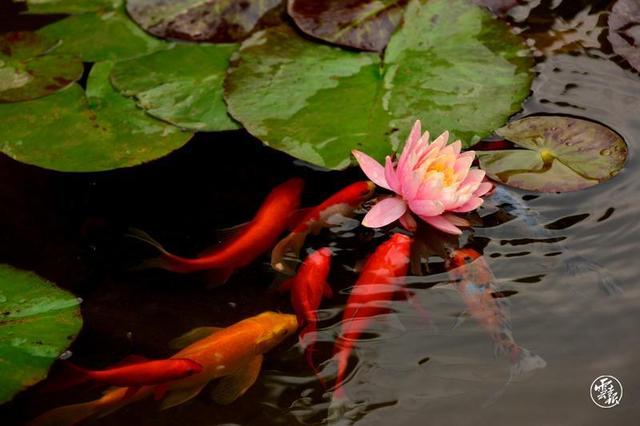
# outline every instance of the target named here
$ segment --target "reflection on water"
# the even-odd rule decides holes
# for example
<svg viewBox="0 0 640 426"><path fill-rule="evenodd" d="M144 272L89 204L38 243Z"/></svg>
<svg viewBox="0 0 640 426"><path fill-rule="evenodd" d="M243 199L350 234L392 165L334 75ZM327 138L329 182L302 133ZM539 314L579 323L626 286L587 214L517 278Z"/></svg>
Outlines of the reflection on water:
<svg viewBox="0 0 640 426"><path fill-rule="evenodd" d="M574 115L602 122L623 136L629 146L628 167L611 181L577 193L533 195L510 189L485 203L474 232L463 239L463 245L479 250L495 276L494 296L509 302L510 327L518 343L545 359L547 366L511 381L509 358L495 353L493 341L473 317L447 273L442 259L434 254L419 268L424 275L409 276L407 283L429 314L428 321L406 302L394 301L391 314L376 319L357 349L346 391L353 404L348 414L358 425L469 424L569 425L630 424L637 422L639 411L634 393L640 382L637 360L640 355L640 338L634 326L640 321L640 288L635 250L640 234L639 210L640 172L635 152L640 139L640 76L612 53L604 36L608 1L538 1L530 1L513 11L510 18L541 51L560 50L551 57L539 58L533 92L519 116L541 113ZM240 134L202 135L172 156L136 169L89 175L60 175L0 159L0 202L3 206L1 259L37 272L77 292L84 300L85 329L72 348L77 363L97 369L134 352L157 358L171 354L166 342L196 326L226 325L266 309L290 310L289 299L268 290L275 280L267 259L239 272L221 289L205 290L201 275L178 276L157 271L130 273L125 268L148 254L119 237L129 225L145 229L172 245L170 249L187 255L198 252L214 239L216 229L246 220L272 186L292 175L303 175L308 181L305 204L310 205L357 178L357 171L341 174L310 170ZM93 422L99 425L319 424L326 417L332 398L307 367L296 339L290 339L268 356L259 382L234 404L225 408L213 404L205 393L184 405L161 413L150 399ZM339 228L308 240L309 247L333 246L336 253L330 279L337 297L319 311L318 360L330 360L344 305L361 259L389 236L386 232L366 230L349 221ZM48 408L99 397L99 390L85 389L50 395L37 386L0 409L1 424L19 424ZM588 385L600 374L613 374L626 386L622 405L612 410L597 409L589 399ZM572 33L573 52L536 42L535 36L550 29ZM222 161L212 170L210 158L246 155L244 165ZM336 367L325 361L322 372L330 376ZM233 176L233 186L220 187L219 182ZM579 32L569 32L573 23L580 22ZM227 142L222 149L214 138Z"/></svg>

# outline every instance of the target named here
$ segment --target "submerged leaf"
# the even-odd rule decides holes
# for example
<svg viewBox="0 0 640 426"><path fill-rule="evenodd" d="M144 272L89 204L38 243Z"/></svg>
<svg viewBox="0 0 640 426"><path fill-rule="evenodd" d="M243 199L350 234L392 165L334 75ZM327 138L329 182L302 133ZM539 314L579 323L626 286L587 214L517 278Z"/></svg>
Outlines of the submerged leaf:
<svg viewBox="0 0 640 426"><path fill-rule="evenodd" d="M640 3L636 0L618 0L613 7L608 21L609 29L609 40L615 52L626 59L636 70L640 71Z"/></svg>
<svg viewBox="0 0 640 426"><path fill-rule="evenodd" d="M0 115L12 126L0 126L0 148L4 153L18 161L54 170L75 172L98 171L137 165L163 156L180 147L189 140L192 134L150 117L136 106L134 101L113 90L109 80L112 63L105 62L94 65L88 79L86 96L81 87L76 84L51 96L21 103L0 104Z"/></svg>
<svg viewBox="0 0 640 426"><path fill-rule="evenodd" d="M106 11L115 9L122 4L123 0L26 0L22 0L26 3L28 10L22 13L33 14L77 14L91 12Z"/></svg>
<svg viewBox="0 0 640 426"><path fill-rule="evenodd" d="M291 0L288 4L288 12L300 29L311 36L336 44L371 51L382 51L387 44L391 35L400 21L406 4L409 0Z"/></svg>
<svg viewBox="0 0 640 426"><path fill-rule="evenodd" d="M127 10L130 16L143 28L150 33L159 37L192 41L226 42L241 41L255 31L279 23L283 0L177 0L173 1L161 0L127 0Z"/></svg>
<svg viewBox="0 0 640 426"><path fill-rule="evenodd" d="M608 128L595 122L568 117L536 116L516 121L496 131L497 134L523 148L514 150L482 151L477 152L481 166L491 178L512 186L526 190L544 192L567 192L586 188L607 180L618 173L623 168L627 153L627 146L620 136Z"/></svg>
<svg viewBox="0 0 640 426"><path fill-rule="evenodd" d="M56 46L57 40L29 32L9 32L0 36L0 102L12 102L33 99L48 95L66 87L81 77L83 70L82 62L70 56L48 55L49 51Z"/></svg>
<svg viewBox="0 0 640 426"><path fill-rule="evenodd" d="M128 96L133 96L136 100L137 104L151 115L184 128L207 131L231 130L239 128L238 124L229 117L223 98L223 82L231 54L238 48L236 44L198 45L180 45L168 50L117 63L111 73L111 80L115 88Z"/></svg>
<svg viewBox="0 0 640 426"><path fill-rule="evenodd" d="M82 14L70 16L40 29L38 33L61 41L59 46L55 48L54 54L67 54L75 56L86 62L97 62L107 60L121 60L147 54L168 48L171 44L153 37L144 32L128 18L122 8L112 11Z"/></svg>
<svg viewBox="0 0 640 426"><path fill-rule="evenodd" d="M78 298L56 287L51 283L30 272L19 270L7 265L0 265L0 384L0 404L8 401L18 392L44 379L50 366L56 359L74 340L82 325Z"/></svg>
<svg viewBox="0 0 640 426"><path fill-rule="evenodd" d="M403 24L393 36L385 52L383 66L377 54L358 53L308 41L286 26L268 29L245 41L230 67L225 84L225 97L231 114L251 133L267 144L298 158L324 167L338 169L349 166L351 149L359 149L379 160L405 140L415 120L419 118L434 136L450 129L453 139L460 138L467 147L504 124L508 117L518 110L529 92L531 59L520 39L511 33L505 24L493 18L489 12L465 0L414 0L408 5Z"/></svg>

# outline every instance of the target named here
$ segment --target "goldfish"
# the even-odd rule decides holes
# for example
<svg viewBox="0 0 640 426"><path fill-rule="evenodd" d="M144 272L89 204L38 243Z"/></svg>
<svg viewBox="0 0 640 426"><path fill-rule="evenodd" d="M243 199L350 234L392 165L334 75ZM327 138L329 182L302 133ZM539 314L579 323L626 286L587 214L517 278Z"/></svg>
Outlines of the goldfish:
<svg viewBox="0 0 640 426"><path fill-rule="evenodd" d="M128 388L125 398L132 396L143 386L153 385L161 385L171 381L181 379L201 372L203 368L200 364L190 359L182 358L177 358L165 360L150 360L140 357L130 357L125 362L108 369L95 371L84 369L65 360L64 364L66 369L72 373L70 378L60 386L66 387L89 382L118 386ZM157 392L161 395L163 387L159 386Z"/></svg>
<svg viewBox="0 0 640 426"><path fill-rule="evenodd" d="M179 405L197 396L210 381L218 379L211 391L211 397L217 404L230 404L245 393L256 381L260 371L264 355L279 344L286 338L296 332L298 325L295 315L283 314L268 311L246 319L225 328L200 327L174 340L169 346L182 349L169 359L189 359L202 366L202 371L191 376L175 380L162 385L165 395L161 395L161 410ZM142 400L152 395L157 395L158 385L143 387L130 397L126 399L127 387L118 387L109 391L97 400L55 408L37 417L28 424L31 426L62 426L73 425L91 417L105 415L136 401Z"/></svg>
<svg viewBox="0 0 640 426"><path fill-rule="evenodd" d="M348 217L352 215L354 210L373 195L375 185L369 181L359 181L344 188L331 196L318 205L301 211L301 217L298 221L294 221L294 227L290 234L280 241L272 250L271 264L275 270L283 271L287 269L283 262L284 256L291 252L297 257L306 238L309 233L318 234L322 228L335 226L334 220L337 215Z"/></svg>
<svg viewBox="0 0 640 426"><path fill-rule="evenodd" d="M516 223L524 224L526 228L520 232L519 238L531 237L543 240L550 247L552 252L568 253L563 262L565 274L572 276L580 274L594 273L597 277L599 287L608 295L618 294L622 292L621 288L607 269L597 263L574 253L570 249L560 242L565 237L560 237L552 232L543 225L543 219L539 213L532 209L511 191L505 187L498 185L490 199L493 204L515 217Z"/></svg>
<svg viewBox="0 0 640 426"><path fill-rule="evenodd" d="M291 291L291 302L300 325L305 325L299 336L301 342L305 348L305 352L308 364L317 374L312 357L314 343L313 336L311 342L305 343L305 336L316 331L317 311L324 297L331 298L333 294L331 287L327 282L327 278L330 271L330 267L332 252L329 248L324 247L308 255L298 270L296 275L283 283L280 289L282 291Z"/></svg>
<svg viewBox="0 0 640 426"><path fill-rule="evenodd" d="M455 249L450 257L445 260L445 265L453 284L460 295L470 314L490 336L499 350L509 356L511 363L511 377L515 377L528 372L545 367L546 363L542 358L517 344L513 336L507 312L493 296L495 283L495 278L484 257L473 249L469 248Z"/></svg>
<svg viewBox="0 0 640 426"><path fill-rule="evenodd" d="M219 281L225 282L235 269L248 265L259 256L269 250L275 243L278 237L287 228L287 218L298 208L302 189L304 184L300 178L293 178L275 187L262 204L253 220L246 225L229 241L197 258L185 258L170 253L159 243L142 231L132 229L130 236L143 241L157 248L161 253L161 257L147 262L147 266L160 268L175 272L186 273L205 270L218 270Z"/></svg>
<svg viewBox="0 0 640 426"><path fill-rule="evenodd" d="M334 355L337 359L337 367L336 384L334 396L339 397L343 396L342 386L347 368L350 355L354 347L354 344L367 327L373 317L387 313L394 297L399 294L406 295L406 291L402 286L401 279L407 275L412 238L400 233L396 233L388 240L379 246L364 264L361 273L352 290L343 313L341 336L336 342L334 349Z"/></svg>

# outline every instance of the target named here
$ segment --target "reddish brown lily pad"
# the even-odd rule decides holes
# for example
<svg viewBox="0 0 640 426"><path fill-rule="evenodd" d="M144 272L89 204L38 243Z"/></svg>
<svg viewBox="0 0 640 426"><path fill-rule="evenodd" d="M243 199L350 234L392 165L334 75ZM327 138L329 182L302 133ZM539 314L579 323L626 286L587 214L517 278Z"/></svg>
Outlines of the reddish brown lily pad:
<svg viewBox="0 0 640 426"><path fill-rule="evenodd" d="M615 52L626 59L636 70L640 71L640 2L637 0L618 0L614 6L609 17L609 40Z"/></svg>
<svg viewBox="0 0 640 426"><path fill-rule="evenodd" d="M255 31L280 23L284 7L282 0L179 0L172 1L161 0L127 0L127 10L130 16L144 29L151 34L164 38L204 42L226 42L241 41Z"/></svg>
<svg viewBox="0 0 640 426"><path fill-rule="evenodd" d="M290 0L288 6L288 12L300 29L311 36L336 44L364 50L377 51L382 51L388 43L391 35L401 20L404 8L409 0Z"/></svg>
<svg viewBox="0 0 640 426"><path fill-rule="evenodd" d="M66 87L81 77L83 70L83 66L80 60L64 55L48 55L49 51L53 49L57 43L56 39L39 35L31 32L11 32L0 36L0 102L13 102L34 99L52 94Z"/></svg>
<svg viewBox="0 0 640 426"><path fill-rule="evenodd" d="M616 175L623 168L627 155L627 146L619 135L601 124L576 118L553 116L537 116L515 121L495 132L523 149L484 151L477 152L481 168L485 170L488 176L505 184L526 190L542 192L566 192L584 189L605 181Z"/></svg>

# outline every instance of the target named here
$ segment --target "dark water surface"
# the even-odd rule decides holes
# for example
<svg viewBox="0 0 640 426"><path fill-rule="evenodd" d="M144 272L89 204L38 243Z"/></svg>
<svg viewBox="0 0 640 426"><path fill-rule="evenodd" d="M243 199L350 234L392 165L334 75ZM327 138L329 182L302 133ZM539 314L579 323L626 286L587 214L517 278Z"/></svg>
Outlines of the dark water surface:
<svg viewBox="0 0 640 426"><path fill-rule="evenodd" d="M367 408L356 416L358 425L637 425L640 420L640 294L638 248L640 233L640 167L635 156L640 139L640 75L613 53L606 39L606 20L611 1L533 1L514 10L510 19L539 52L533 93L520 116L542 113L574 115L599 121L621 134L630 147L626 170L607 183L576 193L529 196L515 190L511 192L539 215L542 226L534 230L520 219L499 223L504 214L490 198L480 213L485 222L462 239L483 252L508 300L513 334L519 344L544 358L547 367L509 383L509 360L495 353L493 342L476 322L466 314L462 299L449 283L440 258L431 258L429 275L408 278L411 286L432 316L430 325L404 302L394 302L395 314L375 322L368 339L358 345L357 364L346 389L353 401L365 401ZM266 258L236 273L223 288L207 289L205 274L180 275L161 271L132 272L128 268L154 253L122 235L131 226L146 230L178 254L192 255L216 242L216 230L249 220L271 187L294 175L306 178L304 205L312 205L360 176L356 169L343 173L316 171L266 147L242 132L197 135L186 147L161 160L133 169L94 174L62 174L30 167L0 156L0 261L32 270L83 297L84 329L71 348L74 362L90 368L102 368L132 353L154 358L172 355L166 342L193 328L205 325L225 326L267 309L290 311L289 298L270 291L277 279ZM245 396L226 408L212 403L207 392L176 408L160 412L153 400L136 403L90 424L103 425L252 425L319 424L326 416L330 400L306 365L294 337L267 355L262 375ZM319 359L329 358L348 290L357 276L352 268L392 231L374 232L351 223L308 240L308 248L332 245L336 250L330 281L338 296L320 311ZM85 389L45 395L40 384L0 408L0 425L18 425L50 408L98 398L101 390ZM624 395L621 405L608 411L595 406L589 398L589 384L601 374L611 374L623 381ZM613 294L599 285L597 274L567 273L564 262L578 255L605 266L621 291ZM565 237L562 243L534 240L545 223L548 237Z"/></svg>

